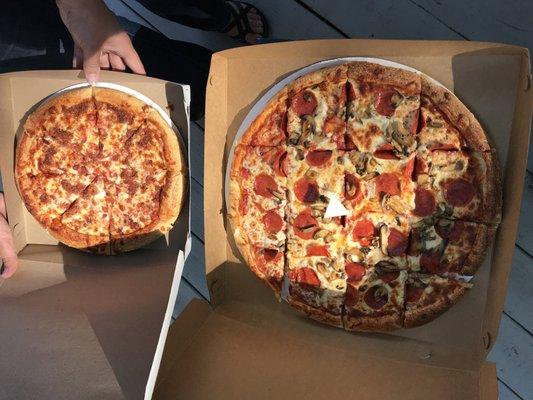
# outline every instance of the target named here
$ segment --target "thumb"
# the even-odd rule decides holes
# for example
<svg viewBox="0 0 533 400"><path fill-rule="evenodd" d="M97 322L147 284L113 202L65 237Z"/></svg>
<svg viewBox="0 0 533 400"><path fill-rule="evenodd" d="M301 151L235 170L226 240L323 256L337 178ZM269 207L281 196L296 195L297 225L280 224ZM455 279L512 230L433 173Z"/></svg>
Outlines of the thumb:
<svg viewBox="0 0 533 400"><path fill-rule="evenodd" d="M83 68L85 76L87 81L91 84L97 83L99 81L100 71L100 52L98 51L92 54L88 54L84 53Z"/></svg>

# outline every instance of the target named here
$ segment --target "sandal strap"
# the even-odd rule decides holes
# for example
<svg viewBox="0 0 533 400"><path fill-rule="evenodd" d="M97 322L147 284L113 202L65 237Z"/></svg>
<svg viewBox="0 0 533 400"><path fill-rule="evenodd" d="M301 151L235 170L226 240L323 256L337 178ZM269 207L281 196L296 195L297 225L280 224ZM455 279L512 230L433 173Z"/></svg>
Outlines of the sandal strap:
<svg viewBox="0 0 533 400"><path fill-rule="evenodd" d="M230 11L232 15L232 20L220 33L227 33L236 26L238 34L231 37L237 38L244 41L247 33L254 33L251 29L248 19L248 12L255 7L249 4L238 1L226 1L229 3Z"/></svg>

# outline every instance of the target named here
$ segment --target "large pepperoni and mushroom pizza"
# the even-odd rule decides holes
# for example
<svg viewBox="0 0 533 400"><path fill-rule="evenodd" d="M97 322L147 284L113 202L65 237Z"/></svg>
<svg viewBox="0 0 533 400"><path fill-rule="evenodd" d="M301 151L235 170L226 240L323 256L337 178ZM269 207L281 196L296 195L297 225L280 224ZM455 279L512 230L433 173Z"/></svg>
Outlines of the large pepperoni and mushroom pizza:
<svg viewBox="0 0 533 400"><path fill-rule="evenodd" d="M453 94L432 80L414 72L365 62L353 62L322 69L294 80L272 99L236 144L230 172L229 215L237 245L252 271L290 304L317 320L349 330L378 331L418 326L432 320L452 306L473 285L464 277L474 275L484 258L500 219L501 197L497 160L478 121ZM325 215L333 197L341 202L346 212L337 216Z"/></svg>
<svg viewBox="0 0 533 400"><path fill-rule="evenodd" d="M108 254L123 252L143 246L169 231L181 210L185 188L186 165L175 133L158 111L135 97L120 91L101 87L87 87L64 92L46 101L28 116L23 128L23 135L17 147L15 174L18 188L27 209L48 232L60 241L72 247Z"/></svg>

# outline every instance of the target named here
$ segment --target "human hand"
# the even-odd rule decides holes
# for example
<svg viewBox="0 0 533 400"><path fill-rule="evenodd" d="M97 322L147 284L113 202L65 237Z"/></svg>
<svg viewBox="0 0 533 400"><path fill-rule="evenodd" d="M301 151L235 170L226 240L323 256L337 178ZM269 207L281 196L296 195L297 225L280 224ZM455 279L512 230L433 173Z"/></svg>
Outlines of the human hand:
<svg viewBox="0 0 533 400"><path fill-rule="evenodd" d="M3 193L0 192L0 265L3 265L1 275L4 278L9 278L14 274L18 267L18 259L15 250L11 230L7 222L7 215L4 197Z"/></svg>
<svg viewBox="0 0 533 400"><path fill-rule="evenodd" d="M56 0L62 20L71 34L75 45L74 50L73 68L83 68L88 83L98 83L101 68L110 68L123 71L128 67L136 74L146 74L142 63L127 34L119 25L115 17L101 0Z"/></svg>

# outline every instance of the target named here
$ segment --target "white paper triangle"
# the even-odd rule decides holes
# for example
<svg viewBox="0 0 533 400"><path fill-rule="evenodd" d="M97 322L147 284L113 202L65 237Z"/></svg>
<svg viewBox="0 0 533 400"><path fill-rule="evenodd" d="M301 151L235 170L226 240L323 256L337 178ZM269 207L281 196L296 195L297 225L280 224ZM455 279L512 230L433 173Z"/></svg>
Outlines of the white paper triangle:
<svg viewBox="0 0 533 400"><path fill-rule="evenodd" d="M337 196L333 195L331 197L325 213L324 217L328 218L341 216L348 215L348 211L341 202L338 198Z"/></svg>

